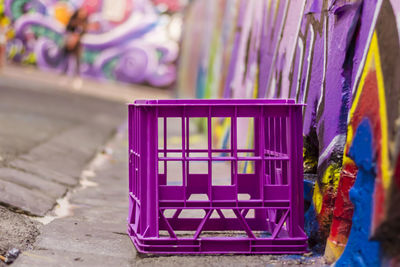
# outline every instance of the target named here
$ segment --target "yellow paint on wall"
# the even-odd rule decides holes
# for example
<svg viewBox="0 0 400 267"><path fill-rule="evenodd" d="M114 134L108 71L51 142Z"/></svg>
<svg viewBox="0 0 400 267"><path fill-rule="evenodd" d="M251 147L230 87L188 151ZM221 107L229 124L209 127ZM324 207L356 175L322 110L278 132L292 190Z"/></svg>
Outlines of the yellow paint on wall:
<svg viewBox="0 0 400 267"><path fill-rule="evenodd" d="M345 245L335 243L328 239L326 245L325 253L324 258L327 264L331 264L335 262L342 254L345 248Z"/></svg>
<svg viewBox="0 0 400 267"><path fill-rule="evenodd" d="M319 214L321 212L322 206L323 196L321 191L320 190L318 183L315 183L313 194L313 204L315 208L316 213Z"/></svg>
<svg viewBox="0 0 400 267"><path fill-rule="evenodd" d="M382 153L381 157L382 181L385 191L389 189L391 178L391 174L389 158L388 128L386 104L384 82L382 70L379 49L377 36L375 31L373 37L371 47L375 55L375 62L377 77L378 84L379 104L380 102L379 109L381 125L381 153Z"/></svg>
<svg viewBox="0 0 400 267"><path fill-rule="evenodd" d="M338 168L336 168L332 165L330 165L325 171L323 176L322 177L321 182L324 184L331 184L334 186L335 190L338 186L339 181L340 177L340 169Z"/></svg>
<svg viewBox="0 0 400 267"><path fill-rule="evenodd" d="M384 83L378 43L376 32L374 32L371 42L367 57L366 62L352 106L349 113L349 124L347 138L345 152L343 160L344 164L351 160L346 156L348 151L347 150L353 139L354 131L351 126L351 122L359 102L361 94L365 84L365 80L370 70L376 70L378 85L379 107L379 113L381 125L381 158L382 182L385 191L389 188L391 177L391 173L389 159L388 134L387 124L387 117L385 93Z"/></svg>
<svg viewBox="0 0 400 267"><path fill-rule="evenodd" d="M321 179L321 184L324 185L329 185L333 186L336 191L337 188L339 183L340 177L340 173L341 169L333 165L330 165L325 171ZM313 194L313 203L317 214L321 213L324 192L323 192L318 183L315 183Z"/></svg>

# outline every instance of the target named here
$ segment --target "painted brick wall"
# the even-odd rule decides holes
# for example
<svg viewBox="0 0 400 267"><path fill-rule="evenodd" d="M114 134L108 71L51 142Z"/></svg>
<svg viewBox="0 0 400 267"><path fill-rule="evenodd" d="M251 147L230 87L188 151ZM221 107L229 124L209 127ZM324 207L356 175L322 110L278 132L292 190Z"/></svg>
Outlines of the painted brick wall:
<svg viewBox="0 0 400 267"><path fill-rule="evenodd" d="M304 145L304 161L307 177L317 177L312 191L312 203L305 213L310 244L321 250L329 261L344 265L353 264L357 265L396 264L396 255L400 255L400 210L396 205L400 198L400 137L399 133L400 95L400 2L396 0L309 0L305 1L275 0L270 1L248 0L198 0L192 2L186 13L178 78L178 92L183 97L216 98L293 98L308 105L303 110ZM228 129L218 131L222 140Z"/></svg>

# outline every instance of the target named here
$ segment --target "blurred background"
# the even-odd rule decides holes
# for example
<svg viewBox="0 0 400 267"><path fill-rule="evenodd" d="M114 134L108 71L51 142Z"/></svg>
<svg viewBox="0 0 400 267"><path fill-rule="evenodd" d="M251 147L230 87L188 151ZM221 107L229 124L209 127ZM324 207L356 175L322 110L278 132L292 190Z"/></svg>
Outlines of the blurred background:
<svg viewBox="0 0 400 267"><path fill-rule="evenodd" d="M177 73L176 66L179 50L179 42L182 30L183 11L188 2L187 0L121 0L117 1L109 0L82 0L60 1L54 0L14 1L2 0L0 4L1 10L1 31L6 58L10 62L26 65L33 65L40 69L57 73L73 74L77 73L83 77L89 77L100 80L109 79L127 83L144 84L159 87L169 87L176 81ZM78 71L75 61L69 59L65 49L71 31L68 26L73 20L73 15L79 9L85 9L87 18L76 23L87 25L80 37L80 62Z"/></svg>

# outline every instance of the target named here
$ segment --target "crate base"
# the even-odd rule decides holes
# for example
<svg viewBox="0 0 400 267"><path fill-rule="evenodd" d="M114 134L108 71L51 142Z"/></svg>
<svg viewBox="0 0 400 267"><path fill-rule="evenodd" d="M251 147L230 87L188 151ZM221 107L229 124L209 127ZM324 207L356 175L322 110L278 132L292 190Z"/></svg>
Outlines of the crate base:
<svg viewBox="0 0 400 267"><path fill-rule="evenodd" d="M131 226L128 230L129 235L138 252L145 254L302 254L308 252L307 247L307 238L305 235L301 238L279 238L275 239L269 238L258 238L254 239L245 237L241 238L236 237L226 238L211 237L194 239L186 238L171 239L169 238L145 238L137 236Z"/></svg>

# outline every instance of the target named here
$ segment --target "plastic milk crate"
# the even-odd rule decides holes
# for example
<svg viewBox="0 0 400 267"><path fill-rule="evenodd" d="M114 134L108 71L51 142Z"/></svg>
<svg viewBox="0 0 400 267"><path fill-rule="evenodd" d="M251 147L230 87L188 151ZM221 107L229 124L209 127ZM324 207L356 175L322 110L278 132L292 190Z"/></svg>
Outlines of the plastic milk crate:
<svg viewBox="0 0 400 267"><path fill-rule="evenodd" d="M138 251L145 253L189 254L226 253L268 254L305 253L307 246L307 238L304 232L303 200L302 117L302 106L291 100L248 99L242 100L138 100L129 106L129 205L128 232ZM202 145L192 141L202 135L192 132L199 124L203 124L205 140ZM216 149L216 144L221 138L223 145ZM220 138L215 138L218 129Z"/></svg>

